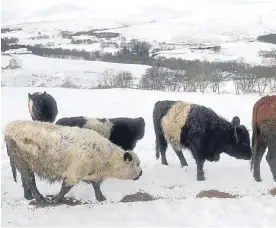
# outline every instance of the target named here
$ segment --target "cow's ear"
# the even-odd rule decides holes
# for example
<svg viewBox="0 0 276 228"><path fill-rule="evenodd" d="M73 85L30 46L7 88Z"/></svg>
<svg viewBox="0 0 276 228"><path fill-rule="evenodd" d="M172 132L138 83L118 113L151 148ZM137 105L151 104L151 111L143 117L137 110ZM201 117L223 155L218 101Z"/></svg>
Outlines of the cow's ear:
<svg viewBox="0 0 276 228"><path fill-rule="evenodd" d="M124 155L124 160L127 164L131 162L133 159L132 155L128 152L125 152Z"/></svg>
<svg viewBox="0 0 276 228"><path fill-rule="evenodd" d="M28 91L28 98L31 99L32 97L32 96Z"/></svg>
<svg viewBox="0 0 276 228"><path fill-rule="evenodd" d="M233 117L233 118L231 122L231 124L235 126L235 127L240 125L240 118L237 116Z"/></svg>
<svg viewBox="0 0 276 228"><path fill-rule="evenodd" d="M42 95L45 96L47 94L45 90Z"/></svg>

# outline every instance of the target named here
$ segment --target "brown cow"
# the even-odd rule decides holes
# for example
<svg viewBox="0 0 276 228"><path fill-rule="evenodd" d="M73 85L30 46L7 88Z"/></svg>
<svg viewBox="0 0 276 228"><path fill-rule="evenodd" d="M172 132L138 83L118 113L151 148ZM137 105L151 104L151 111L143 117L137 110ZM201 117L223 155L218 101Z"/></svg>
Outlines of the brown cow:
<svg viewBox="0 0 276 228"><path fill-rule="evenodd" d="M268 147L268 152L266 158L273 176L274 181L276 182L276 95L271 96L267 96L263 97L255 103L253 108L252 125L253 130L252 139L252 151L253 155L251 161L251 169L253 168L253 175L256 181L259 182L261 181L260 172L260 163L267 147Z"/></svg>

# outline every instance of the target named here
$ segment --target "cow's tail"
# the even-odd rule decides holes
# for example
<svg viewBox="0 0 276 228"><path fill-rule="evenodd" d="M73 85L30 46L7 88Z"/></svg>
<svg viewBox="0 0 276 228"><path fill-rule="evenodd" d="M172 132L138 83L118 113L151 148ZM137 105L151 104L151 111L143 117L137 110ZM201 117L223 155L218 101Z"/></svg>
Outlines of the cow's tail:
<svg viewBox="0 0 276 228"><path fill-rule="evenodd" d="M159 101L155 103L153 111L153 122L156 139L155 142L155 155L156 159L159 159L160 155L160 150L159 143L160 143L158 138L160 133L162 130L160 124L160 106L162 105L160 101Z"/></svg>
<svg viewBox="0 0 276 228"><path fill-rule="evenodd" d="M260 107L260 106L266 101L262 100L256 103L253 108L252 119L252 152L252 156L250 162L250 166L251 172L253 169L254 161L257 151L258 144L258 140L260 132L257 121L257 114Z"/></svg>

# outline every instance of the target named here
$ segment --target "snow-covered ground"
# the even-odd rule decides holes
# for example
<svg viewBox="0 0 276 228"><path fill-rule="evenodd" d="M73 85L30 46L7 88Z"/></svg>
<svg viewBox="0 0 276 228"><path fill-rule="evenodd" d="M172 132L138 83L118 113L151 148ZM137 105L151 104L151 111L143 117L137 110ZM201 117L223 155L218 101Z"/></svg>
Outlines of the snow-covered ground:
<svg viewBox="0 0 276 228"><path fill-rule="evenodd" d="M27 54L14 55L18 60L22 68L13 70L3 70L1 80L6 86L36 86L47 85L47 87L55 87L61 85L67 80L71 81L73 84L83 88L90 88L98 85L104 71L111 68L115 73L122 71L130 71L135 78L140 79L141 75L144 74L146 69L150 67L146 65L126 64L110 63L98 61L73 60L71 59L59 59L43 57ZM6 67L9 63L11 56L1 56L1 66Z"/></svg>
<svg viewBox="0 0 276 228"><path fill-rule="evenodd" d="M254 103L260 98L256 95L223 95L192 93L170 93L149 91L114 89L110 90L83 90L52 88L36 88L2 87L1 110L1 130L3 131L6 124L12 120L21 119L31 119L27 106L27 92L46 91L54 96L58 103L59 113L57 118L80 115L100 117L115 117L122 116L135 117L142 116L146 122L146 130L144 138L139 142L134 150L141 159L143 175L138 181L108 180L103 183L102 190L108 201L101 203L96 202L92 187L83 183L78 184L67 195L89 203L84 205L70 206L63 205L54 207L36 208L23 199L23 191L19 180L17 185L13 180L5 146L3 147L1 157L1 168L2 226L146 226L225 227L273 227L276 223L276 200L267 192L275 186L268 165L264 158L261 164L261 175L264 180L260 183L255 182L250 171L248 161L234 159L226 155L222 155L220 161L216 163L205 162L206 180L202 182L196 181L196 165L189 152L185 149L184 154L187 159L189 166L181 169L178 158L169 146L167 153L169 166L162 166L160 160L155 160L154 143L154 133L152 119L153 106L156 101L165 99L182 100L203 104L214 109L218 113L229 120L236 115L240 117L243 124L251 131L251 114ZM209 190L213 189L239 195L237 199L195 198L201 190ZM126 195L138 192L143 191L161 199L145 202L123 203L119 201ZM52 185L37 179L38 188L43 195L57 193L60 188L60 182Z"/></svg>
<svg viewBox="0 0 276 228"><path fill-rule="evenodd" d="M258 55L258 50L268 50L276 47L276 45L259 43L258 42L248 43L255 40L260 35L271 33L276 33L276 0L208 0L195 0L189 1L173 0L169 1L161 0L118 0L114 1L106 0L98 1L82 0L78 1L72 0L55 1L51 0L36 1L32 0L21 1L17 0L3 0L1 9L2 17L1 26L22 28L24 30L2 34L2 36L14 36L19 38L19 43L32 45L37 44L46 45L50 42L53 47L84 49L88 51L100 50L104 52L114 52L118 49L100 49L100 42L86 45L80 44L71 45L69 39L64 39L56 35L61 31L83 31L106 28L106 32L117 32L128 40L133 38L147 41L151 43L158 42L159 48L163 46L162 42L177 44L176 50L161 53L164 57L179 57L188 59L227 60L235 60L244 58L245 62L253 64L260 64L262 60ZM193 52L188 48L179 44L197 47L206 43L221 46L223 50L218 54L206 51ZM34 40L28 39L32 36L37 36L39 32L43 35L50 35L47 39ZM120 42L120 37L116 40Z"/></svg>
<svg viewBox="0 0 276 228"><path fill-rule="evenodd" d="M66 195L88 203L83 205L71 206L63 205L54 207L36 208L23 198L23 190L19 180L17 184L13 180L5 145L2 149L1 160L1 191L2 203L1 208L2 226L164 226L223 227L239 226L248 227L271 227L276 225L276 200L268 192L275 187L265 156L261 164L261 175L264 180L260 183L255 182L249 168L249 162L222 155L220 161L216 163L205 162L206 181L200 182L196 180L196 164L188 151L183 151L189 166L181 169L178 158L169 146L167 154L169 166L162 166L160 160L155 160L155 139L152 120L153 105L158 100L170 99L177 100L186 100L211 107L218 113L229 120L237 114L251 133L251 114L253 105L260 98L256 94L235 96L233 82L226 82L221 95L205 93L168 93L164 92L116 89L106 90L85 90L41 87L58 87L68 80L82 88L89 88L98 84L99 75L107 69L130 71L138 80L149 66L142 65L107 63L103 62L65 59L55 59L20 53L15 55L21 64L21 69L1 71L1 82L8 87L1 87L1 128L2 132L8 122L18 119L31 119L27 107L27 92L47 91L56 98L59 110L57 119L67 116L78 116L113 117L124 116L133 117L142 116L146 122L146 130L144 138L138 143L135 149L142 163L143 175L138 181L108 180L103 183L102 190L107 199L103 204L96 201L92 187L83 183L78 184ZM191 0L187 1L177 0L118 0L114 1L108 0L95 1L87 0L43 0L39 1L29 0L3 0L1 6L1 27L22 28L22 31L2 33L1 37L18 37L20 44L30 45L41 44L53 48L58 47L90 51L115 52L116 48L102 48L101 43L109 40L81 35L73 39L91 39L97 42L92 44L71 44L71 40L60 37L60 31L84 31L95 29L107 28L106 32L119 32L120 36L111 40L118 45L126 38L127 42L133 38L148 41L155 47L174 46L174 50L160 51L159 54L168 57L208 60L238 60L242 58L248 63L260 64L262 60L258 55L258 50L271 50L275 45L255 41L257 36L270 33L276 33L276 0ZM154 201L125 203L119 201L125 196L140 191L144 191L158 198ZM203 198L195 197L200 191L213 189L241 196L233 199ZM37 185L43 195L58 193L61 183L50 184L37 179ZM199 51L189 49L207 45L221 45L221 52ZM1 67L8 66L11 56L1 55ZM31 37L49 34L49 38L36 40ZM3 135L0 144L3 145Z"/></svg>
<svg viewBox="0 0 276 228"><path fill-rule="evenodd" d="M173 50L163 51L158 52L158 55L163 56L169 58L171 57L176 58L180 58L190 60L198 59L202 61L229 61L233 60L245 62L253 65L257 64L261 65L265 65L262 58L259 54L259 50L268 51L276 48L276 45L272 44L255 41L253 42L247 42L243 41L243 42L230 42L220 44L221 48L219 53L214 53L213 51L205 50L198 50L192 49L188 47L184 48L178 48Z"/></svg>
<svg viewBox="0 0 276 228"><path fill-rule="evenodd" d="M10 55L1 55L1 67L4 68L8 66L11 59L16 59L16 60L22 68L14 69L5 69L1 71L1 82L3 86L28 87L46 87L50 88L57 87L75 88L88 89L97 87L99 84L103 84L103 74L111 74L115 75L120 72L130 71L134 78L134 86L139 84L141 78L147 69L152 67L147 65L111 63L99 61L91 61L81 60L65 59L49 58L28 54L25 48L6 51ZM234 81L230 80L231 81L224 81L220 86L220 93L225 94L235 94L235 86ZM212 83L206 89L205 93L218 93L213 91ZM269 94L273 93L273 89L267 88L264 94ZM255 85L255 91L257 94L257 85Z"/></svg>

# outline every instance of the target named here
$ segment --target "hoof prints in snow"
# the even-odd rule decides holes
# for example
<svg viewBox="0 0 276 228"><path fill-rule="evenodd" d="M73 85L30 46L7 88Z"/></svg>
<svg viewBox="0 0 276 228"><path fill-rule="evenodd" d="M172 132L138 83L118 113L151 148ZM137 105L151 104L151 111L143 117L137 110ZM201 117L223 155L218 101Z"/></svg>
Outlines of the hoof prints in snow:
<svg viewBox="0 0 276 228"><path fill-rule="evenodd" d="M59 203L54 202L53 197L53 195L47 195L46 199L47 203L45 203L37 204L35 200L33 200L28 204L38 207L53 207L63 205L71 206L93 204L95 203L87 201L84 202L80 200L77 200L73 197L64 197L63 201ZM147 193L138 191L140 192L124 196L122 200L118 201L121 202L125 203L132 202L136 202L141 201L139 202L147 201L151 201L155 200L160 199L159 197L155 197Z"/></svg>
<svg viewBox="0 0 276 228"><path fill-rule="evenodd" d="M52 195L47 195L46 199L48 203L42 204L37 204L34 199L28 204L31 205L38 207L53 207L63 205L71 206L82 205L92 205L95 204L91 201L86 201L84 202L80 200L77 200L73 197L64 197L63 201L61 203L57 203L53 201L52 197L54 196ZM138 191L137 193L127 195L122 198L119 202L125 203L138 202L152 201L160 199L168 199L170 198L162 197L160 196L156 197L145 192ZM225 192L218 191L218 190L213 189L211 190L203 190L196 195L196 198L218 198L222 199L235 198L241 198L242 196ZM269 192L272 196L276 196L276 188L272 188ZM173 199L178 200L186 199L186 197L176 197ZM174 185L169 189L173 189ZM267 194L262 194L265 195Z"/></svg>
<svg viewBox="0 0 276 228"><path fill-rule="evenodd" d="M53 195L47 195L46 198L47 203L43 203L37 204L35 200L32 200L29 204L29 205L33 205L37 207L53 207L63 205L73 206L87 204L90 202L82 202L81 200L77 200L73 197L64 197L63 201L59 203L54 202L53 197Z"/></svg>

